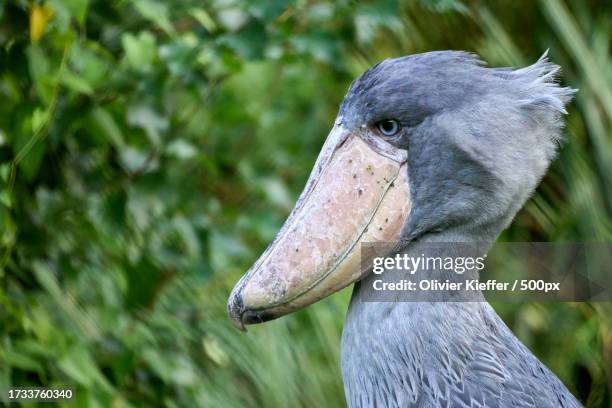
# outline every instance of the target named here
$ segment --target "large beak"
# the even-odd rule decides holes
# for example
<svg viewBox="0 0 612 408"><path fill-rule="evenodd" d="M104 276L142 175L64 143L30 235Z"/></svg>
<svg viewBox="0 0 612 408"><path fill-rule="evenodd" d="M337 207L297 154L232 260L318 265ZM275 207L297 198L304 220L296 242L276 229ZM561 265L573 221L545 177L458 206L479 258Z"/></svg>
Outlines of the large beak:
<svg viewBox="0 0 612 408"><path fill-rule="evenodd" d="M244 325L270 320L309 305L341 289L363 277L369 271L361 269L360 244L364 242L385 242L398 240L402 228L410 210L409 190L406 164L406 152L395 148L380 139L369 136L366 132L352 133L346 130L339 120L333 128L324 145L304 190L276 238L259 259L234 287L228 302L229 317L238 328L244 329Z"/></svg>

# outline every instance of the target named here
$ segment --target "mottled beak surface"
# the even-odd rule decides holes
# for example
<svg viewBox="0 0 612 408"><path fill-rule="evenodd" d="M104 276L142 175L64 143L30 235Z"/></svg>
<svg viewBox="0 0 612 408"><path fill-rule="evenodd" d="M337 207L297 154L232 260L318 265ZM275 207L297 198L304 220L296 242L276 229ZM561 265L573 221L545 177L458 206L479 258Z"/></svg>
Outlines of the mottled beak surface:
<svg viewBox="0 0 612 408"><path fill-rule="evenodd" d="M360 256L361 242L384 242L397 240L410 210L409 190L405 151L396 149L386 142L372 137L368 130L352 132L344 128L339 119L325 143L304 190L287 220L274 241L236 285L231 293L228 303L229 316L237 327L243 329L245 324L253 324L273 319L311 304L343 288L364 276L369 270L362 270Z"/></svg>

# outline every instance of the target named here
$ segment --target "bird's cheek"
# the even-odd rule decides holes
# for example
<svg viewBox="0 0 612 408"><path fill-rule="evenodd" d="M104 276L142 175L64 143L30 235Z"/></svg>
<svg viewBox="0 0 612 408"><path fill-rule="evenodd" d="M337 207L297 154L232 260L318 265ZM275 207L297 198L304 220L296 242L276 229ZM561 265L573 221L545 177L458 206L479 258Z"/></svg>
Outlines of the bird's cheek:
<svg viewBox="0 0 612 408"><path fill-rule="evenodd" d="M229 307L230 315L239 327L244 323L253 323L277 317L315 302L361 278L367 270L363 270L360 264L361 242L380 242L397 240L410 210L409 193L406 164L381 153L362 138L348 132L336 125L329 136L305 189L288 219L275 240L236 286L230 298Z"/></svg>

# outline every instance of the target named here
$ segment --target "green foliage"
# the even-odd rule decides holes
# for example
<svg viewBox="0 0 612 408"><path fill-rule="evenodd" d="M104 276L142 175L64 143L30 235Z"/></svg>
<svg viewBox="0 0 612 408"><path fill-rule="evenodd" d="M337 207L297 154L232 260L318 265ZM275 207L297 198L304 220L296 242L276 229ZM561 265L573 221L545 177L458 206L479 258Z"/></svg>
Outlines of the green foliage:
<svg viewBox="0 0 612 408"><path fill-rule="evenodd" d="M280 406L341 406L344 402L338 362L339 339L349 293L345 291L303 311L242 334L233 328L224 314L229 289L276 233L300 190L351 80L374 62L384 58L436 49L464 49L477 52L493 65L522 65L534 60L549 47L552 59L564 67L564 81L581 91L570 109L567 144L540 189L502 238L508 240L610 240L612 195L612 89L609 36L612 13L604 4L569 1L463 3L456 1L305 2L296 0L250 1L141 0L129 1L71 0L8 0L0 3L0 298L0 387L35 385L73 387L79 406ZM609 306L581 304L501 304L495 306L522 340L590 407L609 404L612 385L612 333Z"/></svg>

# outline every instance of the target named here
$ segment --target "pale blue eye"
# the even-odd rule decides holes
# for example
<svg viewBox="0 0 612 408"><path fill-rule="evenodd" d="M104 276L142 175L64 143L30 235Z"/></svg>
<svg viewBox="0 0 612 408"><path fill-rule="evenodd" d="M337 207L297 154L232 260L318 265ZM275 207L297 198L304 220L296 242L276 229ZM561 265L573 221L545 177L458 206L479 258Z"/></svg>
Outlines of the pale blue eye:
<svg viewBox="0 0 612 408"><path fill-rule="evenodd" d="M383 120L378 122L377 122L376 126L379 131L385 136L392 136L396 135L399 131L400 127L399 123L395 120Z"/></svg>

